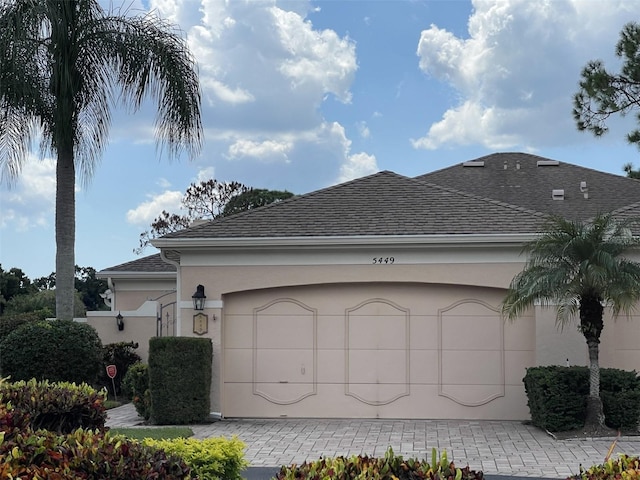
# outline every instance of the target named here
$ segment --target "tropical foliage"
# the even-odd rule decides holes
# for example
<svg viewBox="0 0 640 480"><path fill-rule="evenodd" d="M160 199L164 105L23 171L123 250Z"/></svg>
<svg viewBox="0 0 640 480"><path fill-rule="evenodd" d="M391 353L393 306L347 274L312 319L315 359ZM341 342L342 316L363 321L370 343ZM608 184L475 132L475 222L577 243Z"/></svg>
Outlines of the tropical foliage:
<svg viewBox="0 0 640 480"><path fill-rule="evenodd" d="M183 39L171 26L152 14L141 16L120 16L105 12L96 0L8 0L0 3L0 169L12 179L19 175L34 142L40 140L42 154L52 152L56 158L56 315L64 320L73 318L75 259L75 182L77 173L86 183L94 173L97 161L107 144L112 107L121 102L135 112L149 96L157 101L156 136L169 155L176 158L183 150L192 156L197 154L201 146L200 92L196 67Z"/></svg>
<svg viewBox="0 0 640 480"><path fill-rule="evenodd" d="M561 324L567 324L578 314L580 332L584 335L588 347L590 367L590 385L585 428L601 427L604 423L600 390L599 347L601 333L604 326L604 305L610 305L614 317L621 312L630 312L640 297L640 265L624 256L629 250L640 245L640 239L633 236L631 228L637 223L634 219L617 220L610 215L600 215L587 223L554 217L539 237L525 245L523 251L528 255L525 267L512 281L502 305L503 314L513 321L537 302L557 308L557 321Z"/></svg>

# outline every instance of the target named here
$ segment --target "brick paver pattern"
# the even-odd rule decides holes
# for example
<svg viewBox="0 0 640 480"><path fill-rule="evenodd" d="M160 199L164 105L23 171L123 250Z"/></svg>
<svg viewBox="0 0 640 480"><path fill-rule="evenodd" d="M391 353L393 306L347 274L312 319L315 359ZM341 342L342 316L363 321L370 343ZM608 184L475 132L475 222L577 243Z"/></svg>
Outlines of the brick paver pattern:
<svg viewBox="0 0 640 480"><path fill-rule="evenodd" d="M469 465L473 470L481 470L486 474L546 478L565 478L579 472L579 467L602 463L614 439L585 439L557 440L540 429L515 421L443 420L300 419L226 419L208 424L191 426L196 438L219 436L229 437L236 436L246 444L245 457L252 466L275 466L297 464L325 457L360 455L382 456L390 446L396 454L422 459L431 457L431 449L446 450L449 457L459 466ZM130 404L109 411L107 425L112 427L141 425L141 419ZM618 440L613 455L623 454L640 455L640 437L624 436Z"/></svg>

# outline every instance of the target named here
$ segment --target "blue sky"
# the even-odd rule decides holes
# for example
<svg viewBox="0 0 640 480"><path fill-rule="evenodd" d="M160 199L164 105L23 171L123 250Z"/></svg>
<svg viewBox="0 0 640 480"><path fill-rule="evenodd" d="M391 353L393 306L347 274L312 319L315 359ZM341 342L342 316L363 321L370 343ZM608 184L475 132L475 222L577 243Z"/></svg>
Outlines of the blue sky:
<svg viewBox="0 0 640 480"><path fill-rule="evenodd" d="M129 14L150 9L181 27L198 62L203 96L204 149L198 158L170 162L156 150L153 137L153 108L149 104L134 116L116 109L107 149L91 181L77 184L76 264L102 269L134 259L139 235L163 209L176 213L181 196L190 183L210 178L241 182L248 186L304 193L382 170L414 176L498 151L524 151L620 175L627 161L640 166L640 152L624 140L634 118L611 120L611 132L600 140L576 130L571 114L571 102L583 66L591 59L602 59L613 71L618 69L614 48L623 24L640 18L640 3L636 0L509 0L498 1L340 0L229 0L126 0ZM31 279L51 273L55 265L54 211L55 165L51 159L40 159L36 151L15 182L0 182L0 262L3 268L20 267ZM119 8L120 0L102 4Z"/></svg>

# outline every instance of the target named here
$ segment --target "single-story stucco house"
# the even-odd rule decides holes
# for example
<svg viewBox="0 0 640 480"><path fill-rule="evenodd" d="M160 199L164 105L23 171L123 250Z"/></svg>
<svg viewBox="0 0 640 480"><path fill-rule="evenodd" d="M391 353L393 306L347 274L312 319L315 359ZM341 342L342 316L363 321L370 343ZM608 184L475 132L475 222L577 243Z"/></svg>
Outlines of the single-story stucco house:
<svg viewBox="0 0 640 480"><path fill-rule="evenodd" d="M103 270L98 275L109 280L112 312L91 312L87 318L106 342L135 340L145 357L149 338L155 334L210 337L214 347L211 409L225 417L309 417L527 419L529 415L522 379L528 366L555 364L587 365L586 341L574 328L556 329L554 308L538 306L513 323L502 320L499 307L511 279L524 267L521 245L536 235L550 213L584 221L603 211L635 216L640 205L640 181L523 153L496 153L411 179L388 170L226 218L205 222L152 241L161 253ZM640 370L640 318L619 317L615 322L608 315L602 337L601 366ZM207 297L202 311L194 310L193 298L201 284ZM119 330L114 317L118 313L124 318L124 330Z"/></svg>

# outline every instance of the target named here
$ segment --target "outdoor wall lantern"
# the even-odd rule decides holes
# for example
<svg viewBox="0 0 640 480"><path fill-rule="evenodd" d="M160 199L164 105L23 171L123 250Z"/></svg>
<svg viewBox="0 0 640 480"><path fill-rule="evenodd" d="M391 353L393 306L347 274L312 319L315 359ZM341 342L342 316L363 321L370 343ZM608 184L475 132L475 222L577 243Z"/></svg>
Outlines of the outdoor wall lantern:
<svg viewBox="0 0 640 480"><path fill-rule="evenodd" d="M122 316L120 312L119 312L117 316L115 317L117 326L119 331L125 330L124 329L124 317Z"/></svg>
<svg viewBox="0 0 640 480"><path fill-rule="evenodd" d="M192 296L194 310L200 311L204 310L206 296L204 292L204 285L198 285L196 291Z"/></svg>

